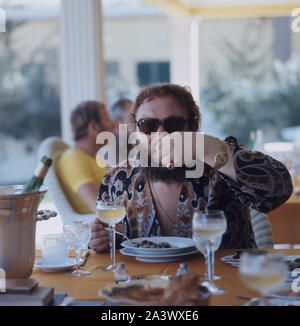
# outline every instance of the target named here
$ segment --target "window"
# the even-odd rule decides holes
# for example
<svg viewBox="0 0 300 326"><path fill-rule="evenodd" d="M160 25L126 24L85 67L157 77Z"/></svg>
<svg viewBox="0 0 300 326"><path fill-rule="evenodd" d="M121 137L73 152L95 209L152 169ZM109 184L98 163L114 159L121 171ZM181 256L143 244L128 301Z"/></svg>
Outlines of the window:
<svg viewBox="0 0 300 326"><path fill-rule="evenodd" d="M165 82L170 82L170 63L168 62L140 62L137 66L137 70L138 80L139 86L142 86L154 83L160 82L164 83Z"/></svg>

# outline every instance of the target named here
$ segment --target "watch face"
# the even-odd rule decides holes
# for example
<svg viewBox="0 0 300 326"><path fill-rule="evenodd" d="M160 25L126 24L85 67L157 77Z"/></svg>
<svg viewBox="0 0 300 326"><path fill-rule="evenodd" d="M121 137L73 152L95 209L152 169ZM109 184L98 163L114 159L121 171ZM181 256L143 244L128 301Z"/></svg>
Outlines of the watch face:
<svg viewBox="0 0 300 326"><path fill-rule="evenodd" d="M227 158L225 153L221 153L217 154L216 160L219 164L223 164L225 163Z"/></svg>
<svg viewBox="0 0 300 326"><path fill-rule="evenodd" d="M221 152L217 153L217 154L215 158L215 168L219 169L220 168L226 163L227 159L227 153L225 152Z"/></svg>

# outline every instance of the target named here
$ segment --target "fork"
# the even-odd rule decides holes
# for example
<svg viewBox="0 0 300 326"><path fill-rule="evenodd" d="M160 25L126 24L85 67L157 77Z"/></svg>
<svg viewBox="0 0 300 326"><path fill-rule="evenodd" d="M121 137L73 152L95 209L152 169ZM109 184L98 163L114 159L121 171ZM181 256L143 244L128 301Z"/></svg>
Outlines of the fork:
<svg viewBox="0 0 300 326"><path fill-rule="evenodd" d="M124 237L128 240L130 240L130 238L129 238L124 234L115 230L115 234L116 233L123 236ZM111 229L106 227L103 228L109 231L111 231Z"/></svg>

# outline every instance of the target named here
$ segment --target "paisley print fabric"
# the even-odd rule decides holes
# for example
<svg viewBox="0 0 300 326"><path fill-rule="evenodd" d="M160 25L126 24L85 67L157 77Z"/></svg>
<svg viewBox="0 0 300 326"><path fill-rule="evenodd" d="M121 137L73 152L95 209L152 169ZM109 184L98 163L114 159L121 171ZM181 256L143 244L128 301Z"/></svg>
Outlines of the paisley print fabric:
<svg viewBox="0 0 300 326"><path fill-rule="evenodd" d="M292 182L288 171L284 165L271 157L259 152L252 152L237 143L235 137L229 137L224 140L232 147L233 159L236 170L237 182L233 180L206 164L203 175L197 179L186 179L182 187L178 203L176 221L173 236L192 237L192 220L193 212L200 209L220 209L224 211L227 219L228 227L222 239L221 248L235 249L240 248L252 248L256 247L249 211L249 207L265 213L277 208L289 198L292 192ZM124 201L127 213L123 221L116 228L131 238L162 235L160 225L152 197L148 181L138 168L113 168L107 172L100 187L98 198L104 200L117 198Z"/></svg>

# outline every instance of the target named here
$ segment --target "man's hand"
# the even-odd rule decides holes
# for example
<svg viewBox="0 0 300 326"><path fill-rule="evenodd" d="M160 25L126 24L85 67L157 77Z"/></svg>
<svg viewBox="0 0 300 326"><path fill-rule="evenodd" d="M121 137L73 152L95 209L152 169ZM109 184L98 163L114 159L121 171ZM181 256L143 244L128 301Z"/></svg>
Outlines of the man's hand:
<svg viewBox="0 0 300 326"><path fill-rule="evenodd" d="M195 159L199 160L204 161L204 134L199 132L174 132L170 134L164 133L157 134L153 136L152 145L154 149L153 158L156 163L160 163L167 168L170 164L172 162L175 167L181 167L184 165L188 166L189 164L195 165Z"/></svg>
<svg viewBox="0 0 300 326"><path fill-rule="evenodd" d="M170 134L162 133L158 135L153 135L153 140L150 141L154 149L154 153L151 153L153 161L172 170L175 167L180 167L185 166L191 170L186 171L186 178L199 178L203 175L205 158L204 153L204 141L205 135L201 132L174 132Z"/></svg>
<svg viewBox="0 0 300 326"><path fill-rule="evenodd" d="M91 239L89 243L89 247L96 251L98 253L100 253L105 252L109 250L109 236L108 231L104 228L103 224L98 220L100 219L95 219L93 224L92 226L92 230Z"/></svg>

